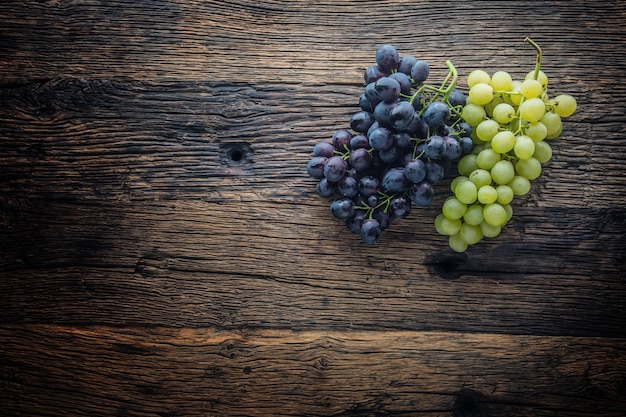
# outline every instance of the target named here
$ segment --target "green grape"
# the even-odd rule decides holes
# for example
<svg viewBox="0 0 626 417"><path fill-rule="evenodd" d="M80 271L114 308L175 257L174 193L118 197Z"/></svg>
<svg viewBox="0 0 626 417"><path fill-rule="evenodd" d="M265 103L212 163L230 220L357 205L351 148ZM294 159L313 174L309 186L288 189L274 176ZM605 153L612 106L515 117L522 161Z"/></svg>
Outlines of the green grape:
<svg viewBox="0 0 626 417"><path fill-rule="evenodd" d="M459 253L463 252L467 250L468 246L467 242L457 233L458 234L452 235L449 238L449 244L450 248L456 252L460 252Z"/></svg>
<svg viewBox="0 0 626 417"><path fill-rule="evenodd" d="M512 150L515 145L516 139L514 133L508 130L503 130L494 135L491 141L491 148L498 153L504 154Z"/></svg>
<svg viewBox="0 0 626 417"><path fill-rule="evenodd" d="M508 185L498 185L496 188L497 196L497 200L496 200L498 203L503 205L508 204L512 201L514 197L514 193L512 188Z"/></svg>
<svg viewBox="0 0 626 417"><path fill-rule="evenodd" d="M486 111L483 107L474 103L469 103L464 106L461 114L461 118L465 121L472 126L477 126L480 122L484 120L486 116Z"/></svg>
<svg viewBox="0 0 626 417"><path fill-rule="evenodd" d="M541 163L535 157L531 157L527 159L520 159L515 165L515 169L518 175L520 175L526 178L531 181L535 179L540 176L541 170Z"/></svg>
<svg viewBox="0 0 626 417"><path fill-rule="evenodd" d="M449 197L444 203L442 207L442 212L445 217L449 219L460 219L464 215L467 208L467 205L462 202L454 197Z"/></svg>
<svg viewBox="0 0 626 417"><path fill-rule="evenodd" d="M513 81L512 88L510 91L513 93L506 96L510 102L513 106L519 106L523 97L523 96L520 91L521 89L522 82L520 81Z"/></svg>
<svg viewBox="0 0 626 417"><path fill-rule="evenodd" d="M501 227L499 226L493 226L489 224L485 221L483 221L480 225L481 230L484 236L489 238L493 238L498 236L499 235L501 231Z"/></svg>
<svg viewBox="0 0 626 417"><path fill-rule="evenodd" d="M531 98L526 100L519 105L519 111L520 117L529 122L536 122L541 120L545 113L546 106L544 101L539 98Z"/></svg>
<svg viewBox="0 0 626 417"><path fill-rule="evenodd" d="M478 189L484 185L488 185L492 183L492 180L490 172L484 169L478 168L471 172L469 176L469 180L474 183Z"/></svg>
<svg viewBox="0 0 626 417"><path fill-rule="evenodd" d="M548 78L546 74L542 71L540 70L537 78L536 78L541 84L544 89L547 87L548 83ZM535 79L535 70L528 72L525 77L525 80L531 79Z"/></svg>
<svg viewBox="0 0 626 417"><path fill-rule="evenodd" d="M546 112L540 121L546 126L547 130L546 139L558 137L561 130L562 124L561 117L557 114L553 112Z"/></svg>
<svg viewBox="0 0 626 417"><path fill-rule="evenodd" d="M505 223L511 220L511 219L513 215L513 209L511 205L509 204L503 205L504 208L506 213L506 219Z"/></svg>
<svg viewBox="0 0 626 417"><path fill-rule="evenodd" d="M479 225L472 225L467 223L463 223L460 228L458 233L460 236L468 245L472 245L478 243L482 239L483 235L482 231Z"/></svg>
<svg viewBox="0 0 626 417"><path fill-rule="evenodd" d="M468 96L472 103L482 106L487 104L494 98L493 89L489 84L485 83L477 83L470 88Z"/></svg>
<svg viewBox="0 0 626 417"><path fill-rule="evenodd" d="M535 98L540 96L543 90L543 88L540 82L536 80L532 79L525 79L522 83L520 91L524 97L529 98Z"/></svg>
<svg viewBox="0 0 626 417"><path fill-rule="evenodd" d="M464 181L458 184L455 188L454 192L456 199L463 203L467 205L472 203L476 200L477 196L478 190L475 184L471 181Z"/></svg>
<svg viewBox="0 0 626 417"><path fill-rule="evenodd" d="M533 158L537 159L541 163L546 163L551 159L552 155L552 148L546 141L535 142L535 151L533 154Z"/></svg>
<svg viewBox="0 0 626 417"><path fill-rule="evenodd" d="M500 128L500 126L498 122L492 119L488 119L483 121L476 126L476 134L480 140L486 142L490 141Z"/></svg>
<svg viewBox="0 0 626 417"><path fill-rule="evenodd" d="M555 112L562 117L569 117L575 112L577 107L577 103L574 97L570 95L566 94L561 94L556 97L552 100L552 104Z"/></svg>
<svg viewBox="0 0 626 417"><path fill-rule="evenodd" d="M556 138L560 136L562 132L562 124L561 124L556 131L551 134L548 134L546 138L546 139L551 140Z"/></svg>
<svg viewBox="0 0 626 417"><path fill-rule="evenodd" d="M467 84L470 88L479 83L485 83L489 84L491 80L491 78L487 72L483 70L475 70L471 71L467 78Z"/></svg>
<svg viewBox="0 0 626 417"><path fill-rule="evenodd" d="M506 160L500 160L492 167L491 172L491 177L495 183L500 185L507 184L512 180L515 175L515 169L513 165L510 161Z"/></svg>
<svg viewBox="0 0 626 417"><path fill-rule="evenodd" d="M491 204L496 202L497 198L497 191L493 186L489 185L484 185L478 189L477 196L478 201L483 204Z"/></svg>
<svg viewBox="0 0 626 417"><path fill-rule="evenodd" d="M508 72L504 71L496 71L491 77L491 84L494 90L499 91L510 91L512 88L512 77Z"/></svg>
<svg viewBox="0 0 626 417"><path fill-rule="evenodd" d="M484 218L482 213L483 209L481 205L473 204L468 207L462 219L467 223L471 225L478 225L483 222Z"/></svg>
<svg viewBox="0 0 626 417"><path fill-rule="evenodd" d="M469 154L462 157L457 164L457 169L460 175L468 177L474 170L478 168L477 162L477 155L473 154Z"/></svg>
<svg viewBox="0 0 626 417"><path fill-rule="evenodd" d="M496 106L504 102L503 98L498 96L494 96L492 100L484 106L486 113L487 117L493 118L493 112Z"/></svg>
<svg viewBox="0 0 626 417"><path fill-rule="evenodd" d="M525 135L517 136L515 145L513 149L516 156L520 159L526 159L531 158L535 150L535 142L529 137Z"/></svg>
<svg viewBox="0 0 626 417"><path fill-rule="evenodd" d="M435 228L440 234L450 236L458 233L461 227L462 223L461 219L450 219L446 218L443 214L439 214L435 220Z"/></svg>
<svg viewBox="0 0 626 417"><path fill-rule="evenodd" d="M544 140L546 137L548 132L547 128L544 124L540 122L536 122L528 123L525 127L525 132L526 136L530 137L534 142L538 142Z"/></svg>
<svg viewBox="0 0 626 417"><path fill-rule="evenodd" d="M515 116L516 111L512 105L508 103L502 102L495 106L492 112L492 116L499 124L505 125L511 122Z"/></svg>
<svg viewBox="0 0 626 417"><path fill-rule="evenodd" d="M531 186L530 181L526 178L520 175L516 175L507 185L513 190L514 195L521 196L527 194L530 190Z"/></svg>
<svg viewBox="0 0 626 417"><path fill-rule="evenodd" d="M495 163L499 161L501 157L499 153L498 153L492 149L483 149L477 156L476 162L478 167L484 169L488 170L492 168Z"/></svg>
<svg viewBox="0 0 626 417"><path fill-rule="evenodd" d="M501 205L497 203L491 203L493 204L488 204L483 207L483 216L485 220L489 225L493 226L497 226L501 227L506 223L507 219L507 214L505 208Z"/></svg>
<svg viewBox="0 0 626 417"><path fill-rule="evenodd" d="M470 180L469 179L467 176L459 175L451 181L450 187L452 192L454 192L454 191L459 182Z"/></svg>

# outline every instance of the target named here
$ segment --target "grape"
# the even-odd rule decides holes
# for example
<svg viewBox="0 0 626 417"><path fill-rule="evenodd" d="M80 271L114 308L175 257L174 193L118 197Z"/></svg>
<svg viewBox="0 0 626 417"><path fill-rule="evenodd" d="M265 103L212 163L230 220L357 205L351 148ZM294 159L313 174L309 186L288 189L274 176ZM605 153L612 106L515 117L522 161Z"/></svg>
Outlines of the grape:
<svg viewBox="0 0 626 417"><path fill-rule="evenodd" d="M464 222L461 226L458 234L468 245L472 245L478 243L482 239L483 235L481 228L477 225L472 225Z"/></svg>
<svg viewBox="0 0 626 417"><path fill-rule="evenodd" d="M368 135L369 143L372 148L379 151L382 150L387 149L393 145L393 137L391 132L389 129L382 127L377 128Z"/></svg>
<svg viewBox="0 0 626 417"><path fill-rule="evenodd" d="M446 218L451 219L460 219L465 213L467 209L467 205L455 197L452 197L447 199L444 203L442 207L442 213Z"/></svg>
<svg viewBox="0 0 626 417"><path fill-rule="evenodd" d="M356 135L354 135L350 140L349 145L350 149L355 150L360 148L371 149L371 147L369 143L369 140L366 135L360 134Z"/></svg>
<svg viewBox="0 0 626 417"><path fill-rule="evenodd" d="M525 135L516 137L516 142L514 148L514 152L516 156L520 159L526 159L531 158L535 150L535 142L529 137Z"/></svg>
<svg viewBox="0 0 626 417"><path fill-rule="evenodd" d="M438 215L441 216L439 222L439 226L437 230L441 234L450 236L458 233L461 227L462 223L461 219L449 219L442 215Z"/></svg>
<svg viewBox="0 0 626 417"><path fill-rule="evenodd" d="M526 80L531 79L535 79L539 81L542 86L542 88L546 88L548 84L548 78L546 74L542 71L540 70L537 77L535 77L535 71L531 71L526 74L525 79Z"/></svg>
<svg viewBox="0 0 626 417"><path fill-rule="evenodd" d="M408 75L402 72L395 72L388 76L395 80L399 83L400 87L400 93L406 95L410 95L412 86L411 80Z"/></svg>
<svg viewBox="0 0 626 417"><path fill-rule="evenodd" d="M490 170L495 164L495 163L499 161L501 157L499 153L498 153L492 149L484 149L477 155L476 162L478 167L483 169Z"/></svg>
<svg viewBox="0 0 626 417"><path fill-rule="evenodd" d="M338 191L336 183L331 182L326 178L321 178L316 187L316 190L321 197L325 198L329 198L336 194Z"/></svg>
<svg viewBox="0 0 626 417"><path fill-rule="evenodd" d="M527 194L530 190L531 186L530 181L526 178L520 175L516 175L507 185L513 190L514 195L521 196Z"/></svg>
<svg viewBox="0 0 626 417"><path fill-rule="evenodd" d="M417 60L411 68L410 74L415 83L420 84L427 80L429 76L430 67L427 61L421 60Z"/></svg>
<svg viewBox="0 0 626 417"><path fill-rule="evenodd" d="M456 160L460 158L463 154L463 150L461 142L455 138L451 136L445 136L443 139L445 143L445 151L443 157L448 160Z"/></svg>
<svg viewBox="0 0 626 417"><path fill-rule="evenodd" d="M424 207L430 205L434 197L434 190L431 184L427 181L423 181L419 183L411 185L409 189L408 194L410 198L416 205Z"/></svg>
<svg viewBox="0 0 626 417"><path fill-rule="evenodd" d="M364 79L366 83L371 83L389 74L386 72L382 71L380 67L377 65L372 65L367 68L366 69L364 75Z"/></svg>
<svg viewBox="0 0 626 417"><path fill-rule="evenodd" d="M400 219L407 217L411 210L412 205L410 198L406 194L402 194L395 197L391 199L390 204L390 208L393 214L393 217Z"/></svg>
<svg viewBox="0 0 626 417"><path fill-rule="evenodd" d="M425 179L426 175L426 168L425 164L422 160L418 159L413 159L406 163L404 168L404 172L405 176L410 182L415 183L419 183Z"/></svg>
<svg viewBox="0 0 626 417"><path fill-rule="evenodd" d="M484 221L483 214L483 207L478 204L474 204L467 207L466 211L463 217L464 222L471 225L479 225Z"/></svg>
<svg viewBox="0 0 626 417"><path fill-rule="evenodd" d="M392 193L403 192L407 190L410 184L410 182L407 178L404 173L404 169L400 168L392 168L387 171L383 177L382 182L382 186L388 191Z"/></svg>
<svg viewBox="0 0 626 417"><path fill-rule="evenodd" d="M546 126L547 130L546 134L546 138L552 138L558 136L562 127L561 117L557 114L553 112L546 112L539 122Z"/></svg>
<svg viewBox="0 0 626 417"><path fill-rule="evenodd" d="M378 178L371 176L363 176L359 181L358 188L359 192L362 196L367 197L374 195L378 192L380 185L380 181Z"/></svg>
<svg viewBox="0 0 626 417"><path fill-rule="evenodd" d="M333 216L340 220L345 220L354 215L355 212L354 203L350 198L340 198L332 202L330 206L331 212Z"/></svg>
<svg viewBox="0 0 626 417"><path fill-rule="evenodd" d="M444 103L439 101L435 101L427 105L422 115L422 118L427 125L432 128L436 128L444 125L446 121L450 118L450 109L448 105Z"/></svg>
<svg viewBox="0 0 626 417"><path fill-rule="evenodd" d="M314 147L313 152L313 156L321 156L329 158L330 157L334 155L335 147L331 144L327 142L318 142Z"/></svg>
<svg viewBox="0 0 626 417"><path fill-rule="evenodd" d="M449 237L449 244L450 248L457 252L464 252L468 249L468 244L458 233Z"/></svg>
<svg viewBox="0 0 626 417"><path fill-rule="evenodd" d="M373 244L377 242L381 236L382 232L381 226L377 220L373 219L365 219L362 223L360 230L360 234L364 242L369 244Z"/></svg>
<svg viewBox="0 0 626 417"><path fill-rule="evenodd" d="M350 127L355 131L359 133L366 133L371 125L375 120L373 114L365 111L361 111L354 114L353 115L350 120Z"/></svg>
<svg viewBox="0 0 626 417"><path fill-rule="evenodd" d="M346 173L348 168L348 164L341 156L335 155L327 160L324 166L323 171L324 176L330 181L335 182L339 181Z"/></svg>
<svg viewBox="0 0 626 417"><path fill-rule="evenodd" d="M306 169L307 169L307 172L311 177L319 179L324 178L324 172L325 166L329 158L322 156L314 156L308 161Z"/></svg>
<svg viewBox="0 0 626 417"><path fill-rule="evenodd" d="M515 165L515 170L517 174L523 176L529 180L533 180L540 176L541 170L541 164L535 157L531 157L527 159L522 159L518 161Z"/></svg>
<svg viewBox="0 0 626 417"><path fill-rule="evenodd" d="M504 71L497 71L493 74L492 74L490 83L494 90L503 91L509 91L512 89L512 85L513 81L511 76L508 72Z"/></svg>
<svg viewBox="0 0 626 417"><path fill-rule="evenodd" d="M399 160L403 153L402 149L396 146L392 146L384 150L382 150L377 154L382 162L388 165L390 165Z"/></svg>
<svg viewBox="0 0 626 417"><path fill-rule="evenodd" d="M500 124L507 124L511 122L515 116L515 111L514 107L510 104L504 102L497 104L494 108L492 112L492 118Z"/></svg>
<svg viewBox="0 0 626 417"><path fill-rule="evenodd" d="M430 184L435 185L441 182L445 176L445 172L443 166L438 163L434 161L425 161L426 175L426 179Z"/></svg>
<svg viewBox="0 0 626 417"><path fill-rule="evenodd" d="M546 163L551 159L552 155L552 147L545 141L535 142L535 151L532 156L536 159L541 163Z"/></svg>
<svg viewBox="0 0 626 417"><path fill-rule="evenodd" d="M500 227L504 225L507 220L507 216L505 208L501 205L497 203L492 203L484 206L483 211L483 216L486 223L492 226Z"/></svg>
<svg viewBox="0 0 626 417"><path fill-rule="evenodd" d="M497 198L497 191L493 186L489 185L484 185L479 188L477 192L477 198L480 203L485 204L490 204L496 202Z"/></svg>
<svg viewBox="0 0 626 417"><path fill-rule="evenodd" d="M382 71L389 72L393 70L397 69L400 62L400 58L396 48L389 44L384 44L379 47L376 52L375 57L376 62L378 66Z"/></svg>
<svg viewBox="0 0 626 417"><path fill-rule="evenodd" d="M444 155L446 151L446 144L443 137L437 135L433 135L428 138L425 143L424 150L426 157L432 159L441 159Z"/></svg>
<svg viewBox="0 0 626 417"><path fill-rule="evenodd" d="M485 142L490 141L493 137L498 131L500 127L499 123L497 121L490 119L483 121L476 126L476 134L478 138Z"/></svg>
<svg viewBox="0 0 626 417"><path fill-rule="evenodd" d="M543 100L539 98L531 98L522 102L519 107L520 117L525 120L529 122L536 122L541 120L545 113L545 104Z"/></svg>
<svg viewBox="0 0 626 417"><path fill-rule="evenodd" d="M497 133L492 137L491 142L491 146L494 151L501 154L506 154L514 148L516 142L516 138L513 132L508 130L504 130Z"/></svg>
<svg viewBox="0 0 626 417"><path fill-rule="evenodd" d="M469 93L469 97L472 103L482 106L491 102L494 97L493 91L493 87L486 83L478 83L470 88Z"/></svg>
<svg viewBox="0 0 626 417"><path fill-rule="evenodd" d="M342 195L346 197L355 197L358 193L358 182L356 178L352 176L344 176L338 181L337 186L337 191Z"/></svg>
<svg viewBox="0 0 626 417"><path fill-rule="evenodd" d="M529 137L536 142L543 141L546 137L548 132L547 128L544 124L540 122L534 122L526 124L525 134Z"/></svg>
<svg viewBox="0 0 626 417"><path fill-rule="evenodd" d="M396 80L389 77L384 77L377 80L374 86L376 93L377 97L381 100L385 102L391 102L395 101L398 97L400 93L400 84Z"/></svg>
<svg viewBox="0 0 626 417"><path fill-rule="evenodd" d="M512 180L515 175L515 169L513 165L510 161L506 160L499 160L491 169L491 177L496 184L501 185L508 184Z"/></svg>
<svg viewBox="0 0 626 417"><path fill-rule="evenodd" d="M467 80L467 84L470 88L479 83L483 83L488 84L491 82L491 78L487 72L483 70L474 70L468 75Z"/></svg>
<svg viewBox="0 0 626 417"><path fill-rule="evenodd" d="M480 224L480 227L484 237L493 238L497 237L500 233L501 231L501 227L499 226L493 226L484 221Z"/></svg>
<svg viewBox="0 0 626 417"><path fill-rule="evenodd" d="M520 93L526 98L535 98L540 96L543 90L542 84L538 81L533 79L527 79L522 82L520 89Z"/></svg>
<svg viewBox="0 0 626 417"><path fill-rule="evenodd" d="M453 89L448 98L449 103L451 107L460 106L464 106L466 102L466 98L465 94L461 91L457 89Z"/></svg>
<svg viewBox="0 0 626 417"><path fill-rule="evenodd" d="M462 182L455 187L454 194L456 198L460 201L465 204L471 204L475 202L478 194L478 189L476 185L471 181L466 181Z"/></svg>
<svg viewBox="0 0 626 417"><path fill-rule="evenodd" d="M409 55L405 55L401 57L398 67L398 71L407 75L411 75L411 71L412 67L417 61L417 59L413 56Z"/></svg>
<svg viewBox="0 0 626 417"><path fill-rule="evenodd" d="M470 126L477 126L486 117L486 113L484 107L478 105L473 103L470 103L465 106L462 111L461 116Z"/></svg>
<svg viewBox="0 0 626 417"><path fill-rule="evenodd" d="M347 130L343 129L339 129L334 132L332 138L332 143L335 148L339 150L343 150L347 145L348 147L352 134Z"/></svg>
<svg viewBox="0 0 626 417"><path fill-rule="evenodd" d="M390 113L390 120L392 128L397 131L401 131L408 127L413 120L416 115L415 111L411 103L407 101L402 101L393 107Z"/></svg>
<svg viewBox="0 0 626 417"><path fill-rule="evenodd" d="M497 197L497 202L504 205L504 204L508 204L512 201L514 197L514 193L512 188L508 185L499 185L496 187Z"/></svg>
<svg viewBox="0 0 626 417"><path fill-rule="evenodd" d="M491 184L492 180L490 172L484 169L478 168L472 171L469 175L468 179L478 188L482 187L482 186Z"/></svg>
<svg viewBox="0 0 626 417"><path fill-rule="evenodd" d="M465 176L469 176L474 170L478 168L477 161L477 155L473 154L469 154L462 157L458 162L457 167L459 174Z"/></svg>
<svg viewBox="0 0 626 417"><path fill-rule="evenodd" d="M557 96L552 100L552 103L555 113L562 117L568 117L572 115L575 111L577 106L577 102L573 96L566 94L562 94Z"/></svg>

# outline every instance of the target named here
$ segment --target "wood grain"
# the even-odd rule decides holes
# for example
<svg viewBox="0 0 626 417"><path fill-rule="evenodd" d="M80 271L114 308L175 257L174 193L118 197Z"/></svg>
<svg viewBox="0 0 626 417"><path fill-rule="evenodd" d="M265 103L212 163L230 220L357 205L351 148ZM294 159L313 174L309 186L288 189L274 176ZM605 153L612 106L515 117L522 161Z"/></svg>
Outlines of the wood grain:
<svg viewBox="0 0 626 417"><path fill-rule="evenodd" d="M473 2L387 1L334 1L60 0L4 1L0 7L0 400L0 414L10 416L502 416L621 416L626 402L626 228L624 110L626 103L626 3L602 1ZM471 69L508 70L519 79L534 67L534 51L522 41L528 35L544 48L543 66L554 94L569 93L578 98L578 112L566 121L564 135L551 143L555 153L528 195L515 201L513 220L499 238L482 242L463 254L454 254L431 224L447 194L450 178L438 186L434 205L415 211L385 231L379 246L367 246L330 215L328 202L318 197L304 168L314 145L347 125L363 87L363 69L373 63L376 46L388 42L431 63L433 81L444 77L446 59L452 60L460 73L461 87Z"/></svg>
<svg viewBox="0 0 626 417"><path fill-rule="evenodd" d="M32 406L24 415L63 415L60 411L79 403L83 413L94 415L168 415L259 416L267 415L342 416L376 415L433 416L465 415L617 415L626 404L624 396L626 364L624 341L607 342L598 339L400 331L362 332L247 330L231 332L212 329L150 329L93 327L77 328L33 325L24 327L0 326L0 334L11 341L0 346L6 376L0 398L13 409ZM34 398L45 401L45 406L33 402Z"/></svg>

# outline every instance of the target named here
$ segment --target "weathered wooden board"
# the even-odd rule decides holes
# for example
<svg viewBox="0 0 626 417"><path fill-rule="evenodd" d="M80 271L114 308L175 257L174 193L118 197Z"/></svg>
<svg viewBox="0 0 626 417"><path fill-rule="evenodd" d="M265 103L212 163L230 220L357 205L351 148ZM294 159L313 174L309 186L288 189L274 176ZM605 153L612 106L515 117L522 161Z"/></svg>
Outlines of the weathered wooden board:
<svg viewBox="0 0 626 417"><path fill-rule="evenodd" d="M335 1L147 1L53 0L49 1L4 1L0 7L0 400L0 414L11 416L111 415L124 416L238 415L373 416L395 415L470 416L621 416L626 402L626 236L624 109L626 105L626 4L601 1L495 2ZM579 111L566 122L565 135L553 142L554 155L528 195L516 201L514 218L502 235L455 255L431 224L447 194L448 180L439 185L435 203L392 225L377 246L366 245L330 215L327 202L317 196L304 168L314 145L344 126L357 107L364 68L372 63L376 46L386 42L431 62L434 79L443 77L446 59L452 59L464 79L473 68L505 69L520 78L534 66L534 52L522 39L531 35L544 49L544 66L556 93L570 93L578 99Z"/></svg>

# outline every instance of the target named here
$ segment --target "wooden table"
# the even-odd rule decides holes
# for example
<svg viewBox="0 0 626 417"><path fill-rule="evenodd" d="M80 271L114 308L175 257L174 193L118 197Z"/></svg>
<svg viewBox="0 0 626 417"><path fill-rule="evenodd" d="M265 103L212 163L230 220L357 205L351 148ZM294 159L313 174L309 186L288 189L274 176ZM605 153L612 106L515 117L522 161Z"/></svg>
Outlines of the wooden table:
<svg viewBox="0 0 626 417"><path fill-rule="evenodd" d="M626 3L594 1L505 2L333 1L65 0L4 0L0 7L0 412L1 416L619 416L626 410L625 138L626 75ZM433 204L392 225L376 246L367 245L332 217L304 169L314 145L347 125L363 87L363 69L374 62L374 50L384 42L430 62L432 79L443 79L446 58L458 68L461 86L472 69L505 70L520 78L534 67L535 51L523 42L528 35L544 48L543 70L550 76L552 91L576 96L579 111L565 122L564 134L553 143L554 155L528 195L514 201L514 218L499 237L479 243L462 255L452 252L432 224L447 193L439 191Z"/></svg>

